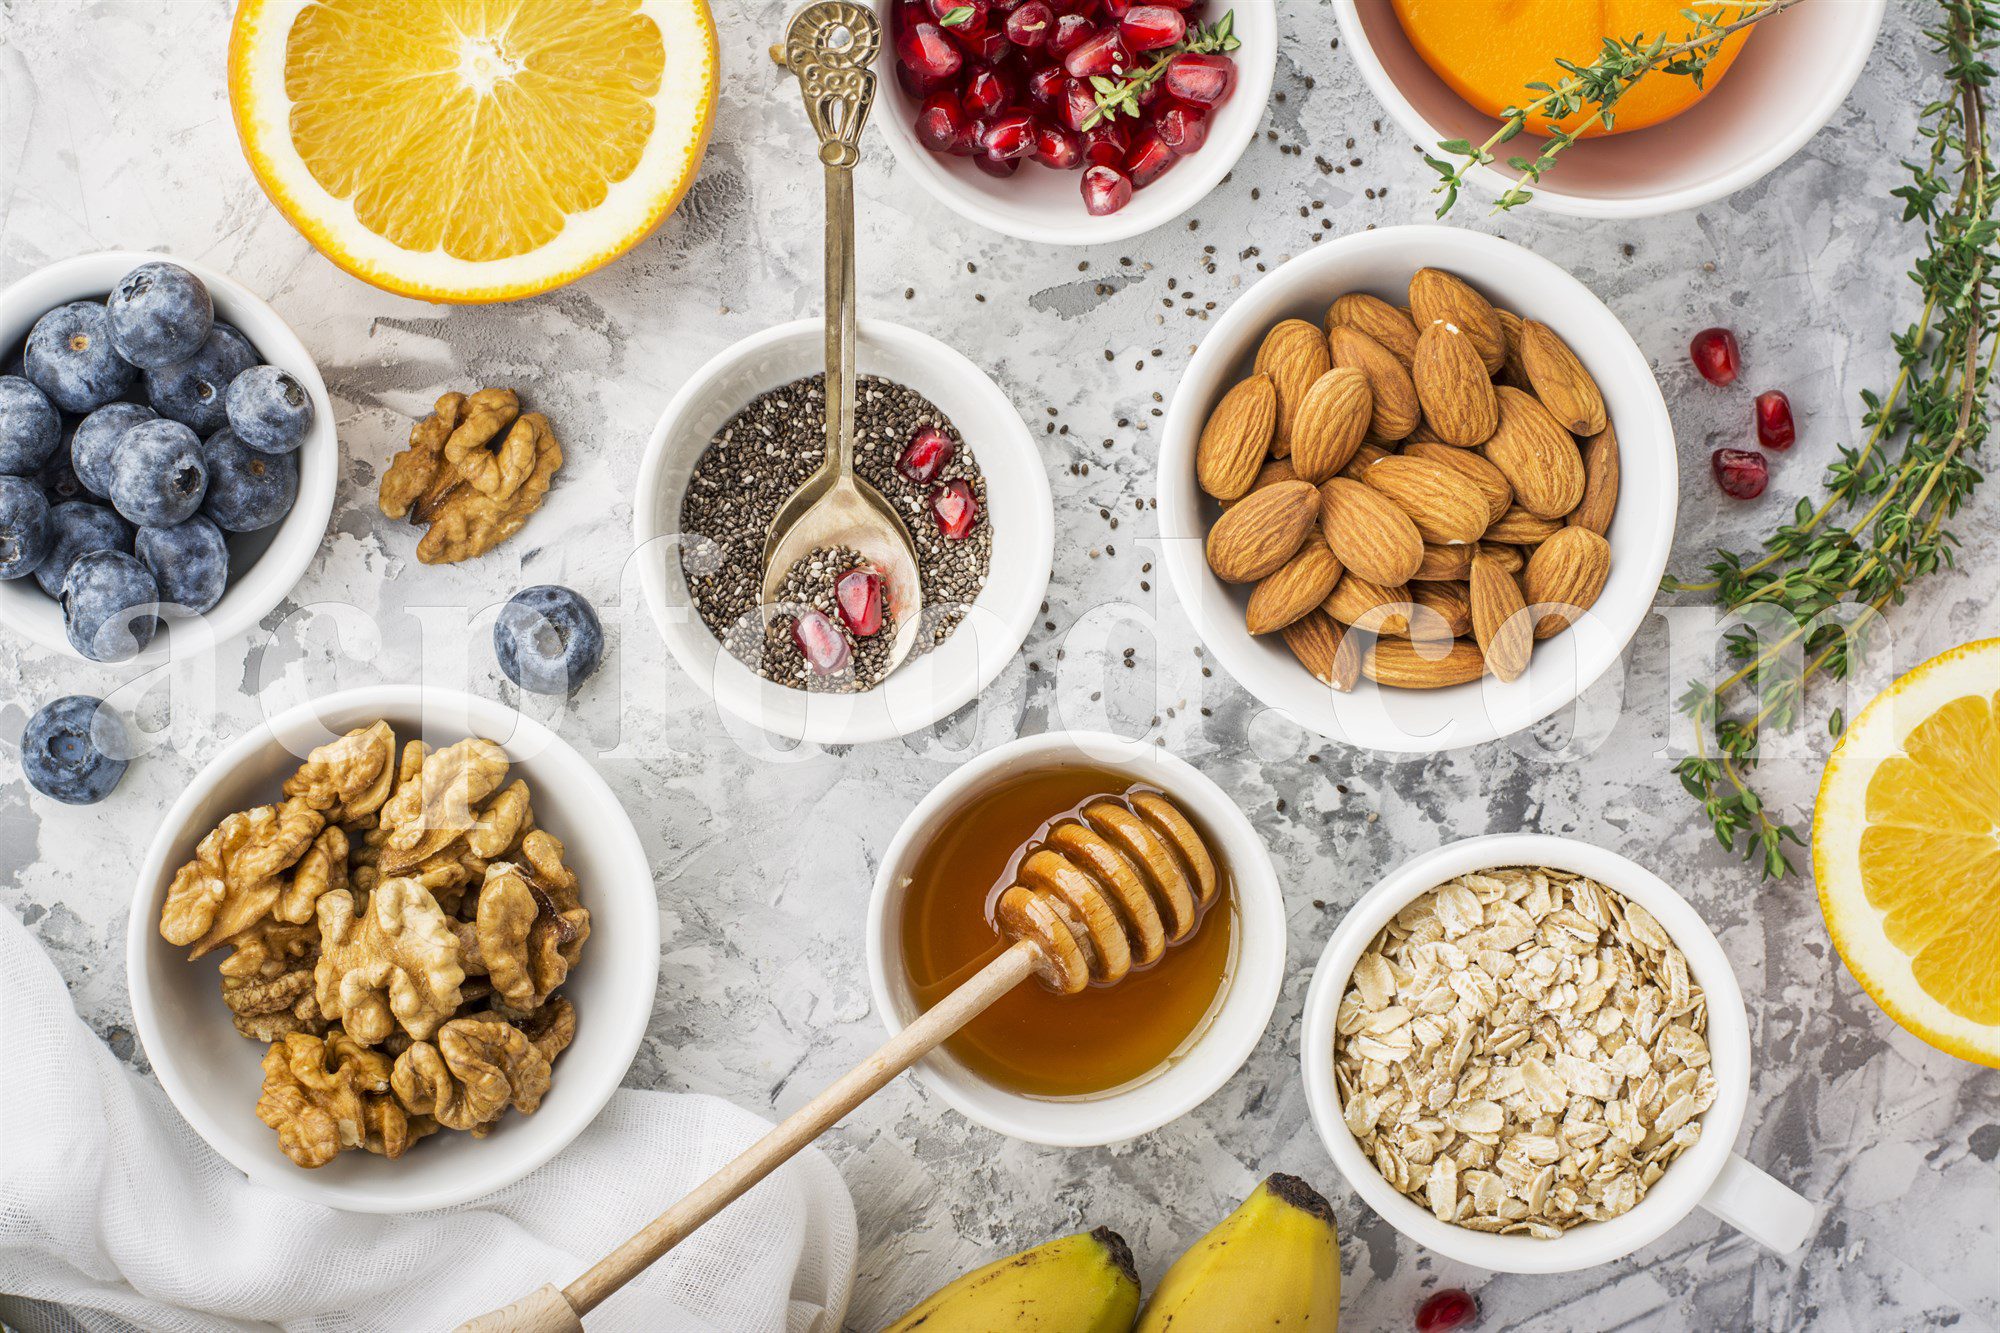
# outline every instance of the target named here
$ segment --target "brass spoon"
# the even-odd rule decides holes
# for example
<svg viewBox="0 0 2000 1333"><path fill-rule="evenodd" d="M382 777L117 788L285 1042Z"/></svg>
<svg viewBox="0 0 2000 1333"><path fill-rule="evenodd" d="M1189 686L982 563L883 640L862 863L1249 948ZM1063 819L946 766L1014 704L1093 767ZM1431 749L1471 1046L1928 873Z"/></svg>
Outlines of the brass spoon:
<svg viewBox="0 0 2000 1333"><path fill-rule="evenodd" d="M789 23L782 61L798 78L808 114L819 137L826 198L825 461L781 507L769 528L764 551L763 605L772 606L787 575L799 561L817 549L839 546L857 550L884 578L886 603L894 618L895 636L887 669L894 670L913 649L923 606L915 546L905 522L878 490L854 472L857 316L853 170L860 160L859 140L875 96L876 78L870 67L881 45L881 28L872 8L844 0L822 0L800 10Z"/></svg>

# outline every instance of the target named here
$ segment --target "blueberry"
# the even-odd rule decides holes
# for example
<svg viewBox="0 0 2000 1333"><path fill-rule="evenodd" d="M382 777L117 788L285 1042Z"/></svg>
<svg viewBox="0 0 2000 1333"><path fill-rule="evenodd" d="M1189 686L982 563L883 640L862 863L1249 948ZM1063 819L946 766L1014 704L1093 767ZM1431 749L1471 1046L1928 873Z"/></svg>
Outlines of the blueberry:
<svg viewBox="0 0 2000 1333"><path fill-rule="evenodd" d="M26 478L0 475L0 580L21 579L34 572L48 556L54 539L49 520L50 507L39 485Z"/></svg>
<svg viewBox="0 0 2000 1333"><path fill-rule="evenodd" d="M99 803L117 786L127 767L130 750L126 730L115 712L96 697L74 695L56 699L39 710L29 722L21 738L21 760L24 774L35 790L56 801L74 805Z"/></svg>
<svg viewBox="0 0 2000 1333"><path fill-rule="evenodd" d="M27 340L24 362L27 378L64 412L87 413L130 392L138 383L140 371L121 357L112 344L108 316L102 303L79 301L48 311L34 325Z"/></svg>
<svg viewBox="0 0 2000 1333"><path fill-rule="evenodd" d="M60 443L62 422L58 411L41 390L24 378L0 375L0 473L29 476L41 468L56 451Z"/></svg>
<svg viewBox="0 0 2000 1333"><path fill-rule="evenodd" d="M172 527L142 527L137 534L134 553L154 577L162 604L199 615L213 608L223 595L229 576L229 554L222 532L208 518L198 515Z"/></svg>
<svg viewBox="0 0 2000 1333"><path fill-rule="evenodd" d="M249 340L231 326L217 320L200 349L184 361L145 371L146 394L152 407L161 415L180 422L205 436L227 424L226 391L234 378L261 360Z"/></svg>
<svg viewBox="0 0 2000 1333"><path fill-rule="evenodd" d="M177 421L155 419L141 422L125 432L111 460L111 500L122 516L139 526L172 526L194 515L201 506L209 481L200 440L193 430Z"/></svg>
<svg viewBox="0 0 2000 1333"><path fill-rule="evenodd" d="M227 532L248 532L268 527L284 519L296 499L299 477L296 455L268 455L244 447L227 426L213 434L201 445L208 476L208 492L201 511Z"/></svg>
<svg viewBox="0 0 2000 1333"><path fill-rule="evenodd" d="M119 551L99 550L80 555L70 567L59 595L69 642L81 655L100 662L121 662L145 648L160 628L157 616L158 588L151 574L136 557Z"/></svg>
<svg viewBox="0 0 2000 1333"><path fill-rule="evenodd" d="M81 556L91 551L106 550L130 553L133 549L133 528L109 507L86 501L76 501L54 505L49 514L52 543L50 551L35 571L35 579L49 597L59 597L64 579L72 564Z"/></svg>
<svg viewBox="0 0 2000 1333"><path fill-rule="evenodd" d="M315 408L303 385L287 371L268 365L257 365L237 376L227 391L227 410L230 427L243 444L265 454L286 454L301 447L314 421Z"/></svg>
<svg viewBox="0 0 2000 1333"><path fill-rule="evenodd" d="M141 404L119 402L107 405L90 414L77 427L71 440L71 464L84 487L93 494L109 499L111 491L112 459L120 439L131 426L157 418L152 409Z"/></svg>
<svg viewBox="0 0 2000 1333"><path fill-rule="evenodd" d="M506 676L521 688L537 693L557 695L574 693L601 663L604 645L600 620L591 605L576 591L557 585L539 585L519 591L503 608L494 626L494 648L499 665Z"/></svg>
<svg viewBox="0 0 2000 1333"><path fill-rule="evenodd" d="M200 279L182 267L168 262L151 262L137 267L118 282L106 302L112 338L119 354L132 365L144 368L162 368L188 359L198 351L210 333L213 322L213 306L210 294Z"/></svg>

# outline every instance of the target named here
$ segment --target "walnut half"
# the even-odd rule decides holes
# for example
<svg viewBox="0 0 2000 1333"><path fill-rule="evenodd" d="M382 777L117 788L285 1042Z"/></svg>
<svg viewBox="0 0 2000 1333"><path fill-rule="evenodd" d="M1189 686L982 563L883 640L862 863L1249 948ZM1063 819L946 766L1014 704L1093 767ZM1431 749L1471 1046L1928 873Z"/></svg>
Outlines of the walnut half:
<svg viewBox="0 0 2000 1333"><path fill-rule="evenodd" d="M437 400L432 414L412 427L408 447L393 459L383 476L378 503L384 515L429 526L418 546L418 559L425 564L455 563L480 556L520 530L542 502L564 455L547 418L538 413L520 414L518 397L512 390L488 388L469 395L448 392Z"/></svg>

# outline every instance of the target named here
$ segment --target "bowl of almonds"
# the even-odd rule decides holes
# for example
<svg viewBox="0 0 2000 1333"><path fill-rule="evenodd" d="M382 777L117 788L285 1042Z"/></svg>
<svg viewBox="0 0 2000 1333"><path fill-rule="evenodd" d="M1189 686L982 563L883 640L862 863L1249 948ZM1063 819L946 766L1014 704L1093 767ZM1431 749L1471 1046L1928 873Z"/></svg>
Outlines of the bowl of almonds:
<svg viewBox="0 0 2000 1333"><path fill-rule="evenodd" d="M1770 1248L1789 1253L1811 1233L1815 1206L1732 1151L1747 1106L1751 1053L1747 1016L1728 957L1693 907L1657 876L1619 855L1569 839L1525 834L1468 839L1416 857L1391 873L1348 912L1321 957L1305 1002L1302 1053L1309 1111L1334 1163L1377 1214L1427 1248L1459 1262L1501 1272L1565 1272L1616 1260L1648 1244L1700 1207Z"/></svg>
<svg viewBox="0 0 2000 1333"><path fill-rule="evenodd" d="M1198 350L1176 394L1161 451L1159 505L1169 576L1206 646L1253 695L1327 737L1390 752L1430 752L1484 742L1522 730L1570 703L1616 661L1650 607L1671 547L1678 489L1673 426L1647 360L1618 320L1588 289L1556 265L1504 240L1456 229L1414 225L1342 237L1284 265L1234 306Z"/></svg>

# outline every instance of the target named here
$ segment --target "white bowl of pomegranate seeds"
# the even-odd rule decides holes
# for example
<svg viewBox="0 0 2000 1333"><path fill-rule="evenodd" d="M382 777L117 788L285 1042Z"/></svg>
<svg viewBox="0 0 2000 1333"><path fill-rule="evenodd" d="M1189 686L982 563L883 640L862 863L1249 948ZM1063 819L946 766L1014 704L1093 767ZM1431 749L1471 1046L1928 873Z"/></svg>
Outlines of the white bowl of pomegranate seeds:
<svg viewBox="0 0 2000 1333"><path fill-rule="evenodd" d="M1272 86L1278 30L1273 0L1170 0L1113 4L1087 0L876 0L886 30L876 120L900 161L932 195L962 216L994 230L1044 244L1099 244L1130 238L1177 218L1198 203L1230 172L1260 126Z"/></svg>
<svg viewBox="0 0 2000 1333"><path fill-rule="evenodd" d="M1016 657L1046 595L1053 554L1053 504L1040 454L1016 409L990 378L959 353L925 334L880 320L859 322L856 471L879 487L912 529L925 582L928 615L948 614L950 626L933 648L914 655L876 684L840 676L788 685L770 677L805 676L812 666L807 642L760 635L755 601L768 516L823 455L824 400L799 383L824 370L823 325L810 318L775 327L733 345L697 371L675 397L652 434L639 476L634 519L641 585L650 613L680 666L732 718L769 733L819 744L857 744L895 738L930 726L977 698ZM865 667L875 639L848 632L850 671ZM843 594L814 622L824 631L852 611ZM945 552L975 550L982 556L969 572ZM942 428L955 446L938 458L934 428ZM737 604L718 615L718 591L732 590ZM750 637L738 640L730 627L746 625ZM887 476L886 455L904 479Z"/></svg>

